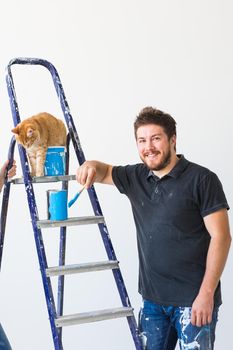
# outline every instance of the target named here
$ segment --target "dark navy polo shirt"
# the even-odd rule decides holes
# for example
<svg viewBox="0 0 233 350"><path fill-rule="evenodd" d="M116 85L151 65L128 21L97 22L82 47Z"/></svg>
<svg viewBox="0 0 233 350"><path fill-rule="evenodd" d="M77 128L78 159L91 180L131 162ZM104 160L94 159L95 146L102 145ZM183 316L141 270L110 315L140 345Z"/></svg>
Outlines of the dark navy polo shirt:
<svg viewBox="0 0 233 350"><path fill-rule="evenodd" d="M131 204L136 227L139 258L139 290L143 298L159 304L178 306L191 306L198 293L205 271L207 253L210 241L210 236L204 225L203 217L223 208L229 209L221 184L216 174L201 166L186 160L183 155L170 173L159 179L142 163L134 165L120 166L113 167L112 174L113 180L119 191L128 197ZM215 305L221 305L220 283L215 291Z"/></svg>

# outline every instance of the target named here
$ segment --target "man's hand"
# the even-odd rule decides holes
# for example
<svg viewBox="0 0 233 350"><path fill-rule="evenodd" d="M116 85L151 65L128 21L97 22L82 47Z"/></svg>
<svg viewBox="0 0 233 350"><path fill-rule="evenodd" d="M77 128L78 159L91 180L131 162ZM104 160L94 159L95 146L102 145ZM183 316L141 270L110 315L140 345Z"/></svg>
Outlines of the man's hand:
<svg viewBox="0 0 233 350"><path fill-rule="evenodd" d="M199 327L206 325L211 323L214 304L214 300L213 295L209 295L208 293L204 293L200 294L200 292L194 301L192 307L191 317L191 321L192 325Z"/></svg>
<svg viewBox="0 0 233 350"><path fill-rule="evenodd" d="M76 179L79 183L87 188L91 187L95 181L96 175L97 169L96 171L96 166L90 161L85 161L77 170L76 175Z"/></svg>
<svg viewBox="0 0 233 350"><path fill-rule="evenodd" d="M77 170L76 175L76 179L81 185L86 187L87 188L91 187L93 184L95 182L114 185L113 184L112 175L112 166L108 164L93 160L94 161L87 161L82 164Z"/></svg>
<svg viewBox="0 0 233 350"><path fill-rule="evenodd" d="M7 160L0 169L0 190L1 190L4 184L5 178L6 173L8 164L9 164L9 160ZM7 175L9 179L15 176L16 174L16 162L14 161L12 166L9 170L7 174Z"/></svg>

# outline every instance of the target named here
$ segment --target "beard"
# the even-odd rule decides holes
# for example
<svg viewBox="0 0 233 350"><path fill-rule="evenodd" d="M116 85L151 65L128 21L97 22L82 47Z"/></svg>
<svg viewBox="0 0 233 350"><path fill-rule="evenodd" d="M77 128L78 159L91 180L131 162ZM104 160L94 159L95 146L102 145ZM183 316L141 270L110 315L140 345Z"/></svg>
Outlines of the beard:
<svg viewBox="0 0 233 350"><path fill-rule="evenodd" d="M166 166L170 163L171 159L171 151L170 148L166 154L165 153L161 160L158 164L152 165L152 164L150 165L146 162L144 158L143 159L141 158L143 162L150 170L155 171L159 171L165 168L166 168Z"/></svg>

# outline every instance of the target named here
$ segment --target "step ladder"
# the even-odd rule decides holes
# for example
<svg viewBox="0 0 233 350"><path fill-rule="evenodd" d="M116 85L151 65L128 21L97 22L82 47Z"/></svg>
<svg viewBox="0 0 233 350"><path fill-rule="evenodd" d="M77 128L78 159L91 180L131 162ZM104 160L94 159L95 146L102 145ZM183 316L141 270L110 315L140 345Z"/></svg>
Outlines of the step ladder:
<svg viewBox="0 0 233 350"><path fill-rule="evenodd" d="M123 317L127 318L128 323L136 350L143 350L141 338L139 334L134 314L114 250L94 186L91 187L88 191L89 198L94 212L94 216L76 217L72 217L62 221L39 220L37 206L33 187L33 183L62 182L62 189L68 189L68 182L75 179L75 175L69 175L69 149L70 141L72 142L77 159L80 165L85 161L84 155L76 129L70 111L58 73L54 66L46 60L35 58L15 58L9 62L6 71L6 80L14 126L21 122L11 69L12 65L40 65L48 69L51 75L66 123L68 131L67 146L66 176L52 176L33 178L30 175L29 167L25 150L21 145L18 145L19 152L23 175L22 179L15 179L10 182L5 183L2 203L0 233L0 265L1 265L6 223L9 197L11 184L24 184L26 192L40 268L52 334L55 350L63 350L62 337L62 327L72 325L99 321ZM74 274L101 270L111 270L115 281L122 305L121 307L90 312L67 315L63 315L64 289L64 277L68 274ZM87 263L81 263L70 265L65 265L67 227L78 225L90 225L97 224L101 235L108 259L107 261L102 261ZM60 227L59 264L55 267L48 267L44 244L41 229ZM57 299L57 306L55 302L51 280L53 276L58 276ZM14 157L15 141L14 136L10 143L8 156L12 163Z"/></svg>

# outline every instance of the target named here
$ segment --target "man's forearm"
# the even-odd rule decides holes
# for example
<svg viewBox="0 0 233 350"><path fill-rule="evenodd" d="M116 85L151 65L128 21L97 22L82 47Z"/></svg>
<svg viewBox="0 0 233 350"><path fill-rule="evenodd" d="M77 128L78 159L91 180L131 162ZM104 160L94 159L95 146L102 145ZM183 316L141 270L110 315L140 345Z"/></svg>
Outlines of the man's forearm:
<svg viewBox="0 0 233 350"><path fill-rule="evenodd" d="M231 242L230 236L222 238L219 234L219 236L213 237L211 239L207 257L206 269L202 284L201 283L200 293L205 292L209 294L214 294L214 293L219 281L225 265L227 258Z"/></svg>
<svg viewBox="0 0 233 350"><path fill-rule="evenodd" d="M231 238L228 217L227 210L223 209L207 216L204 220L207 229L210 234L211 238L207 256L206 266L206 270L204 278L201 286L201 290L212 292L214 293L224 268L227 258L229 250L231 243Z"/></svg>
<svg viewBox="0 0 233 350"><path fill-rule="evenodd" d="M231 238L228 219L227 211L223 209L211 214L204 218L205 225L211 237L210 243L207 256L205 274L197 296L192 305L192 314L191 321L193 325L200 326L211 323L214 304L214 294L224 268L228 254L231 242Z"/></svg>
<svg viewBox="0 0 233 350"><path fill-rule="evenodd" d="M109 170L109 165L105 163L99 161L95 161L89 161L90 164L95 167L96 171L95 182L102 183L104 183L106 177Z"/></svg>

